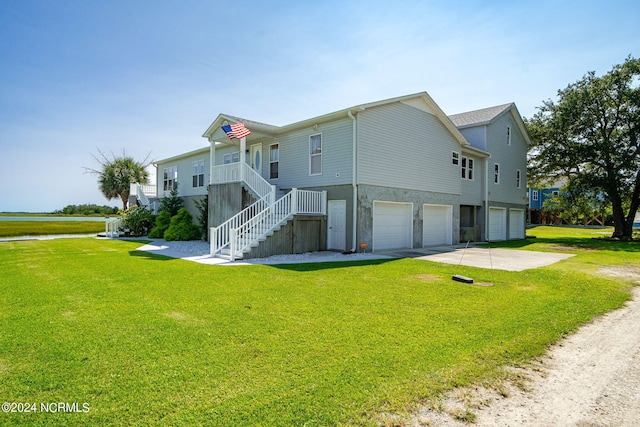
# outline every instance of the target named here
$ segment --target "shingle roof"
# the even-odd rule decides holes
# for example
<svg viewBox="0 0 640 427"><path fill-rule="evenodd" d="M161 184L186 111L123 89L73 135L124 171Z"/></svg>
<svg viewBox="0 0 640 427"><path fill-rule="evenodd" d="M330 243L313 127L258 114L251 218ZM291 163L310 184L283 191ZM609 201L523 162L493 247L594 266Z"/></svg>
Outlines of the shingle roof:
<svg viewBox="0 0 640 427"><path fill-rule="evenodd" d="M513 103L510 103L501 105L457 114L448 116L449 118L457 128L473 125L487 124L513 106Z"/></svg>

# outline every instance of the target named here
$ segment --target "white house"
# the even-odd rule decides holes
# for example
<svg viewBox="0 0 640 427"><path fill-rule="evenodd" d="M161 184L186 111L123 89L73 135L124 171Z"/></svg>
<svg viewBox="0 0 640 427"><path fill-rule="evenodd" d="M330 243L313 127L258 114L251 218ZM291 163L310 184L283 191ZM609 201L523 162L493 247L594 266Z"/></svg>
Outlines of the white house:
<svg viewBox="0 0 640 427"><path fill-rule="evenodd" d="M401 249L454 244L464 241L504 240L524 237L526 202L526 156L528 135L514 103L448 117L425 91L421 93L360 105L284 126L274 126L224 114L219 114L203 134L210 146L157 162L158 197L166 195L176 181L189 209L196 198L209 197L212 255L225 254L233 258L263 256L280 253L325 249L344 251ZM229 139L220 126L241 122L252 132L245 140Z"/></svg>

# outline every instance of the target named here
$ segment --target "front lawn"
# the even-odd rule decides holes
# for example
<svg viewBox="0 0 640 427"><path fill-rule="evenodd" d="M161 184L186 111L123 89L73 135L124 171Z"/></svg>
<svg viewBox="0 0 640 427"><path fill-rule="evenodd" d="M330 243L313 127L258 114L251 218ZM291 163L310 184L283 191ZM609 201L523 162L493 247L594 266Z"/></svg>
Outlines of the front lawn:
<svg viewBox="0 0 640 427"><path fill-rule="evenodd" d="M544 352L548 345L596 315L620 306L629 298L630 283L605 279L579 264L591 265L593 250L609 262L640 262L639 247L586 249L570 247L585 253L549 267L517 273L440 264L410 259L346 263L223 267L198 264L135 251L140 242L89 239L65 239L55 241L0 242L0 396L3 402L36 402L36 413L0 413L2 425L323 425L377 425L385 412L399 413L436 398L444 390L502 375L501 366L522 363ZM40 404L50 402L78 403L80 411L86 402L89 411L42 413ZM452 281L451 274L462 274L495 286L475 286Z"/></svg>

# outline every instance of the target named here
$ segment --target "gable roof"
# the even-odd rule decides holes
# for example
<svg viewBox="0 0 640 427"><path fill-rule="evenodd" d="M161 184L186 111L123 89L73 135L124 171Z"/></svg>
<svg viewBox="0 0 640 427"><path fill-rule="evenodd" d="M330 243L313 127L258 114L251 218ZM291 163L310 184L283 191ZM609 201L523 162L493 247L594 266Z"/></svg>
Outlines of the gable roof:
<svg viewBox="0 0 640 427"><path fill-rule="evenodd" d="M278 134L324 122L348 116L349 113L354 114L370 108L401 102L420 101L425 105L425 109L437 117L452 134L459 143L464 146L469 146L468 142L455 125L426 92L419 92L419 93L368 103L358 105L301 121L282 126L275 126L242 118L235 116L224 114L220 114L207 129L202 136L208 139L212 137L214 133L218 131L220 127L225 121L230 122L243 122L252 132L262 136L266 135L274 137Z"/></svg>
<svg viewBox="0 0 640 427"><path fill-rule="evenodd" d="M511 113L519 129L528 145L531 145L531 140L521 115L518 111L515 103L509 103L496 106L457 114L448 116L450 119L458 129L462 129L470 127L488 125L495 121L504 114Z"/></svg>
<svg viewBox="0 0 640 427"><path fill-rule="evenodd" d="M456 127L461 128L488 124L496 119L513 106L516 105L512 103L505 104L481 109L452 115L448 118L454 123Z"/></svg>

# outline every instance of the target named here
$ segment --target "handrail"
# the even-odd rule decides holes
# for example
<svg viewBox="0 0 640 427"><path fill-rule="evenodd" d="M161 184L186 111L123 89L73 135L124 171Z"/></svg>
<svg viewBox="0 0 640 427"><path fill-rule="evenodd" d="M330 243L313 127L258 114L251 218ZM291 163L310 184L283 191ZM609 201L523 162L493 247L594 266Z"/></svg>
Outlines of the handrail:
<svg viewBox="0 0 640 427"><path fill-rule="evenodd" d="M105 237L110 238L119 237L120 233L119 234L120 229L124 222L123 217L118 217L116 218L108 218L105 222Z"/></svg>
<svg viewBox="0 0 640 427"><path fill-rule="evenodd" d="M242 224L248 221L252 217L269 205L268 200L271 195L269 194L255 202L217 227L210 227L210 242L211 247L209 255L214 256L224 248L230 244L231 235L230 230L237 228Z"/></svg>
<svg viewBox="0 0 640 427"><path fill-rule="evenodd" d="M288 220L292 215L301 214L326 214L327 191L318 191L300 190L295 188L280 199L268 205L261 211L252 213L246 212L249 217L243 216L247 219L240 222L239 213L233 222L229 220L222 226L211 229L212 237L211 242L212 248L211 253L213 257L224 248L228 246L230 259L232 261L248 247L258 240L262 238ZM252 207L258 207L257 201ZM245 213L246 209L240 213Z"/></svg>
<svg viewBox="0 0 640 427"><path fill-rule="evenodd" d="M269 203L275 202L275 186L271 184L249 165L235 162L212 167L212 183L219 184L237 182L244 182L249 189L260 199L273 192L273 198Z"/></svg>

